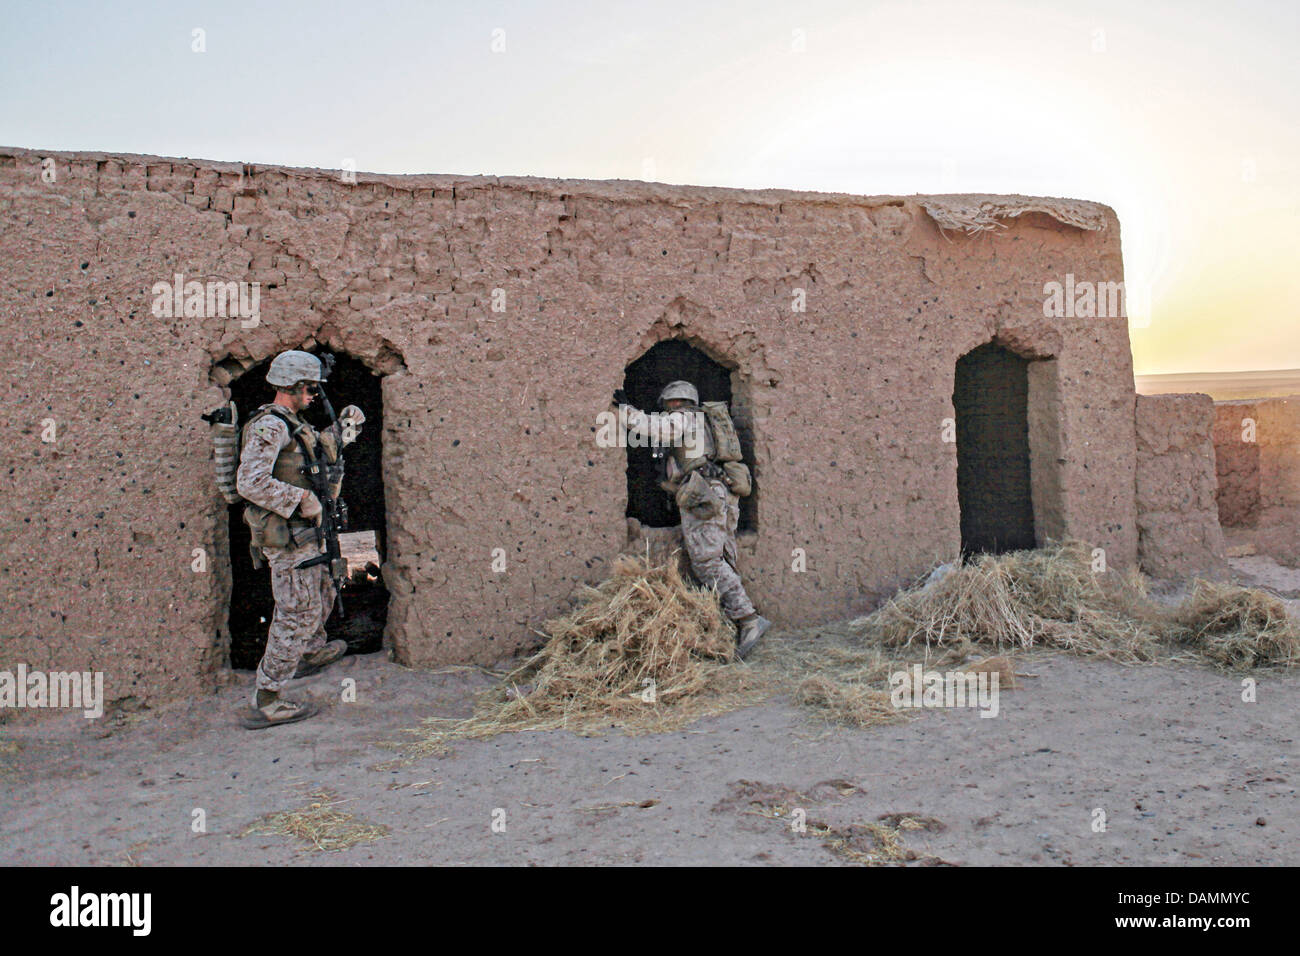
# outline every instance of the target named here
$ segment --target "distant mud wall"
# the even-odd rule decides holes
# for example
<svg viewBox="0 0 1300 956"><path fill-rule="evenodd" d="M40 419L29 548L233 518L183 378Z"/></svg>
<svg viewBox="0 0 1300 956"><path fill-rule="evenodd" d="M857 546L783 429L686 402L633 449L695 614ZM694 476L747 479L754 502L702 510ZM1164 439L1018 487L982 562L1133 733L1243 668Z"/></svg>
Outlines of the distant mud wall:
<svg viewBox="0 0 1300 956"><path fill-rule="evenodd" d="M1143 570L1158 578L1177 578L1193 576L1225 580L1229 572L1216 500L1215 449L1210 436L1215 419L1214 401L1206 394L1168 394L1155 396L1136 396L1137 464L1137 497L1140 563Z"/></svg>
<svg viewBox="0 0 1300 956"><path fill-rule="evenodd" d="M759 492L751 532L741 535L740 567L756 605L779 624L802 625L859 613L960 547L955 448L949 433L957 359L991 341L1029 360L1037 533L1075 536L1107 550L1112 566L1132 566L1137 556L1132 365L1124 318L1044 317L1045 282L1122 280L1118 222L1098 204L1017 197L878 197L519 178L368 175L131 156L0 149L1 438L11 455L2 476L9 508L0 549L0 665L104 669L109 697L164 698L210 687L224 659L230 582L226 514L212 481L208 431L197 415L226 400L231 379L284 349L322 346L352 356L382 378L388 639L402 663L492 662L536 639L534 629L602 577L628 540L626 450L596 446L596 420L631 364L662 339L680 338L728 369ZM159 317L154 286L180 281L259 283L258 322L198 307Z"/></svg>
<svg viewBox="0 0 1300 956"><path fill-rule="evenodd" d="M1218 480L1217 505L1223 528L1248 531L1257 550L1293 567L1300 567L1300 397L1217 402L1213 431Z"/></svg>

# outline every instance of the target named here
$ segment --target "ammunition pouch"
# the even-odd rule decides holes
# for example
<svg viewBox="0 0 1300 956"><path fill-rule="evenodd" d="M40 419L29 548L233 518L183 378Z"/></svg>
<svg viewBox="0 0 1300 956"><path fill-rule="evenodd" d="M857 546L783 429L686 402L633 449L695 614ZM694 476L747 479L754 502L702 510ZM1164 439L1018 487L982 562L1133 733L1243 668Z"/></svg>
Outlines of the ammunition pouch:
<svg viewBox="0 0 1300 956"><path fill-rule="evenodd" d="M688 512L696 518L706 521L716 517L722 513L722 505L703 473L703 469L693 469L682 481L675 495L675 500L679 509L683 513Z"/></svg>
<svg viewBox="0 0 1300 956"><path fill-rule="evenodd" d="M749 469L742 461L728 461L721 464L724 475L722 479L727 485L731 492L739 497L745 497L752 493L752 476Z"/></svg>
<svg viewBox="0 0 1300 956"><path fill-rule="evenodd" d="M297 518L287 520L274 512L250 503L245 507L244 520L250 531L250 547L258 549L269 547L282 549L302 546L315 540L316 526Z"/></svg>
<svg viewBox="0 0 1300 956"><path fill-rule="evenodd" d="M318 434L320 450L324 453L317 455L319 462L327 468L328 484L330 497L337 500L341 494L344 474L344 464L339 443L333 432L325 431Z"/></svg>
<svg viewBox="0 0 1300 956"><path fill-rule="evenodd" d="M291 541L291 536L288 521L274 512L249 503L244 509L244 520L250 531L250 546L258 548L287 548Z"/></svg>

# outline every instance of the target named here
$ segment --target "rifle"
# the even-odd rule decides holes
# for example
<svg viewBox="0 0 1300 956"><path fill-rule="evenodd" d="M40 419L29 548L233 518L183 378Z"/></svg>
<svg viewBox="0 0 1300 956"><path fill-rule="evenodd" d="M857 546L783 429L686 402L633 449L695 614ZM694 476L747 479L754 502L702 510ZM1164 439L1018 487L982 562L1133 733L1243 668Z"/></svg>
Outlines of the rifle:
<svg viewBox="0 0 1300 956"><path fill-rule="evenodd" d="M338 461L333 465L320 461L306 446L300 436L298 440L307 463L302 468L322 506L321 522L315 526L317 543L325 546L325 553L299 563L295 568L300 570L327 564L335 586L339 616L345 615L340 593L347 576L347 561L342 558L339 546L338 533L347 529L347 510L345 502L330 495L330 483L339 477L343 467L342 455L344 446L334 410L319 382L313 385L314 394L319 398L333 428L340 433L338 445ZM323 378L327 379L333 369L334 355L320 356L323 366Z"/></svg>

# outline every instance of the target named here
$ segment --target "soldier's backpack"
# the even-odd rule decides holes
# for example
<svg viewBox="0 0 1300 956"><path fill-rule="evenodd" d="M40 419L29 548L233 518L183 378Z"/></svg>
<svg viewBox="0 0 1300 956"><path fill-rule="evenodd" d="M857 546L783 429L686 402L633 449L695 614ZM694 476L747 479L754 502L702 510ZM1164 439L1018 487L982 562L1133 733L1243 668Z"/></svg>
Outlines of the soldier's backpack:
<svg viewBox="0 0 1300 956"><path fill-rule="evenodd" d="M733 423L728 413L727 402L702 402L702 408L706 414L706 420L712 435L716 452L712 459L719 463L742 461L741 446Z"/></svg>
<svg viewBox="0 0 1300 956"><path fill-rule="evenodd" d="M706 414L706 421L713 439L715 453L711 460L721 467L723 480L735 495L746 498L752 491L752 477L747 466L743 463L740 443L725 402L704 402L702 407Z"/></svg>

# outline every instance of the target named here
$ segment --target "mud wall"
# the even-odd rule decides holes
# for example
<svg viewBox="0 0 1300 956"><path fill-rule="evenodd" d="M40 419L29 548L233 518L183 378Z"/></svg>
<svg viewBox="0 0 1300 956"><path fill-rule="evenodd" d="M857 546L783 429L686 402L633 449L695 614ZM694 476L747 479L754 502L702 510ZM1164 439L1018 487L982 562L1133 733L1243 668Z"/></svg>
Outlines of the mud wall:
<svg viewBox="0 0 1300 956"><path fill-rule="evenodd" d="M960 544L955 445L947 438L957 358L991 340L1028 359L1035 444L1036 527L1106 547L1112 566L1133 565L1137 551L1132 367L1125 319L1044 318L1044 283L1074 277L1121 281L1118 222L1104 205L1017 197L877 197L518 178L359 175L169 159L0 149L0 311L3 317L0 436L11 453L1 478L10 506L0 549L0 666L104 668L109 697L177 695L209 686L221 664L229 587L226 512L212 485L208 429L196 416L225 400L232 376L284 349L326 344L383 375L383 473L388 515L389 640L403 663L499 660L604 571L627 540L625 450L596 447L596 419L631 363L662 338L682 338L731 370L733 401L749 435L759 495L754 533L741 536L741 568L757 605L779 624L804 624L859 613L936 561L954 559ZM259 324L208 314L155 317L153 285L190 279L261 283ZM806 553L806 570L794 570L795 548Z"/></svg>
<svg viewBox="0 0 1300 956"><path fill-rule="evenodd" d="M1213 432L1218 476L1217 505L1223 528L1248 530L1257 550L1291 566L1300 566L1300 398L1216 402Z"/></svg>
<svg viewBox="0 0 1300 956"><path fill-rule="evenodd" d="M1194 576L1221 579L1228 575L1226 550L1216 502L1215 450L1211 438L1215 415L1214 403L1208 394L1170 394L1136 397L1137 464L1137 497L1140 563L1143 570L1158 578Z"/></svg>

